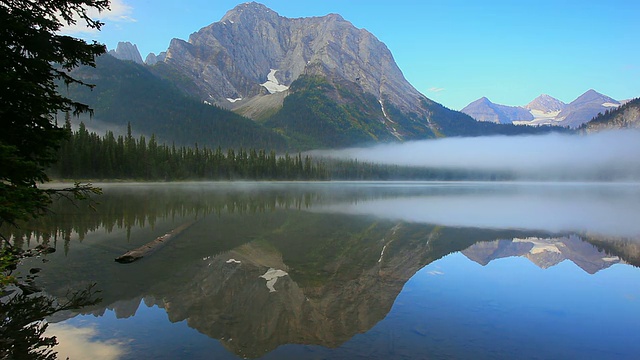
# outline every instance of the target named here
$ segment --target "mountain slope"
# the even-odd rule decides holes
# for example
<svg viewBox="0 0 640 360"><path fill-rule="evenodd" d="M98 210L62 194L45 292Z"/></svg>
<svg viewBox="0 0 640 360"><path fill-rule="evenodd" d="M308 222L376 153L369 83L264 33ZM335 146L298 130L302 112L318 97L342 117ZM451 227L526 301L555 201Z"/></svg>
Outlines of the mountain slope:
<svg viewBox="0 0 640 360"><path fill-rule="evenodd" d="M207 105L186 96L172 84L157 77L144 66L128 61L121 61L109 55L104 55L96 59L96 68L82 67L74 71L73 76L96 85L93 91L85 87L69 86L68 95L73 99L87 104L95 110L94 119L110 124L123 126L130 122L134 132L150 135L154 133L160 141L190 146L196 143L213 147L220 146L224 148L246 146L275 149L283 149L287 146L283 137L248 119L223 109Z"/></svg>
<svg viewBox="0 0 640 360"><path fill-rule="evenodd" d="M640 98L636 98L617 108L600 114L587 123L582 128L588 132L595 132L604 130L632 128L640 128Z"/></svg>

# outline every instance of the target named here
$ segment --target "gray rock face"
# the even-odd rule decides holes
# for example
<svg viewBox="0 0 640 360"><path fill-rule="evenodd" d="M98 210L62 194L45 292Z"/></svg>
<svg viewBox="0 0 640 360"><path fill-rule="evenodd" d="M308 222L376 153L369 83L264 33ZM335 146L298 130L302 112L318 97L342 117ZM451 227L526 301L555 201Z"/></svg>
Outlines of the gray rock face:
<svg viewBox="0 0 640 360"><path fill-rule="evenodd" d="M485 97L484 97L471 103L461 110L461 112L465 113L478 121L486 121L495 123L508 124L512 123L514 121L526 121L533 120L533 115L526 109L522 107L515 107L495 104Z"/></svg>
<svg viewBox="0 0 640 360"><path fill-rule="evenodd" d="M119 42L115 50L110 50L108 53L118 59L132 61L139 64L143 64L143 61L136 45L129 42Z"/></svg>
<svg viewBox="0 0 640 360"><path fill-rule="evenodd" d="M194 82L199 93L195 94L203 100L229 108L238 108L253 98L286 91L293 81L303 74L318 75L347 80L359 84L363 90L391 103L401 111L418 113L427 117L426 110L422 109L421 102L425 97L406 81L387 47L366 30L358 29L335 13L320 17L290 19L281 16L261 4L247 3L239 5L227 13L221 20L206 27L191 35L188 42L173 38L167 52L165 62L190 78Z"/></svg>
<svg viewBox="0 0 640 360"><path fill-rule="evenodd" d="M166 56L166 52L162 52L157 55L153 53L149 53L146 58L145 60L145 64L151 66L152 66L159 62L163 62L165 60Z"/></svg>

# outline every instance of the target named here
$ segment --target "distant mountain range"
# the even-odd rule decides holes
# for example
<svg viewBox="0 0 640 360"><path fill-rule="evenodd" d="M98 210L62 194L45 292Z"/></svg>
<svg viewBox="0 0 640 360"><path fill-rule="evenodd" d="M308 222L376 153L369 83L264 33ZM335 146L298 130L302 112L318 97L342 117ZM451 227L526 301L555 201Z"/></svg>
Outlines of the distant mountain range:
<svg viewBox="0 0 640 360"><path fill-rule="evenodd" d="M599 114L618 107L624 103L590 89L570 103L566 104L544 93L524 106L508 106L495 104L485 97L471 103L460 111L479 121L484 121L505 124L530 125L553 125L573 128L577 128L588 122Z"/></svg>
<svg viewBox="0 0 640 360"><path fill-rule="evenodd" d="M208 137L225 139L225 143L253 146L283 141L288 149L330 148L451 136L474 136L492 134L525 134L548 132L546 128L480 123L463 113L451 110L429 99L415 89L403 76L388 48L367 30L357 28L337 14L316 17L292 19L283 17L260 3L244 3L232 9L220 20L193 33L187 41L173 38L166 52L148 55L144 64L135 44L123 43L108 53L128 65L117 64L113 61L100 61L97 69L83 68L77 70L76 75L103 88L92 92L85 89L71 88L69 92L95 108L95 118L104 124L130 122L135 132L148 134L154 130L161 141L188 144L190 133L200 144L216 146L221 144L217 140L205 141ZM258 144L243 136L250 127L242 120L243 130L234 135L230 120L223 136L199 128L211 115L201 105L215 108L218 115L232 120L232 115L221 115L231 111L252 120L256 127L251 130L267 141ZM196 117L198 121L181 120L181 111ZM184 102L175 99L192 99Z"/></svg>

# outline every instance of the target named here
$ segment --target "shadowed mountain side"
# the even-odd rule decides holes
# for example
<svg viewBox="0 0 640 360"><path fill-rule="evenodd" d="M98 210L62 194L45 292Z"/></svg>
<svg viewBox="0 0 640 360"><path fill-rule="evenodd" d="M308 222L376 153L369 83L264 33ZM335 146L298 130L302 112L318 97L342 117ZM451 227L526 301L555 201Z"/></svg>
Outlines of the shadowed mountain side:
<svg viewBox="0 0 640 360"><path fill-rule="evenodd" d="M102 125L111 126L116 135L130 123L133 133L148 135L155 134L159 142L179 145L192 146L196 144L201 146L229 148L249 147L281 150L286 148L286 143L283 137L249 119L218 107L207 105L193 98L188 97L173 84L154 75L148 67L136 64L130 61L121 61L109 55L105 55L96 59L96 67L81 67L73 71L73 76L97 86L92 89L72 85L63 90L72 99L87 104L94 109L94 117ZM91 128L92 120L86 119L87 126Z"/></svg>

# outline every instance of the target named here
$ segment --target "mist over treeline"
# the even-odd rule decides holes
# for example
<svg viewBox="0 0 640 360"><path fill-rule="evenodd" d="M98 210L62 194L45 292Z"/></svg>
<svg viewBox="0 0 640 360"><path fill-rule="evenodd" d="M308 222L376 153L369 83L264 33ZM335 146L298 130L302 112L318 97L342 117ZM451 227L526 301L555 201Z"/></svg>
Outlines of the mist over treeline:
<svg viewBox="0 0 640 360"><path fill-rule="evenodd" d="M544 135L518 136L488 136L468 138L453 137L434 140L415 141L398 144L386 144L369 147L311 151L310 155L338 159L356 159L363 162L437 169L444 171L465 171L489 174L500 174L503 179L522 180L576 180L599 181L640 181L640 130L617 130L585 135L550 134Z"/></svg>
<svg viewBox="0 0 640 360"><path fill-rule="evenodd" d="M467 138L448 138L379 145L371 147L311 151L303 154L276 154L273 150L253 149L230 149L199 147L177 147L157 143L155 136L134 138L129 131L126 136L115 136L111 131L102 136L89 132L82 123L77 131L72 131L70 125L65 124L70 137L59 150L59 161L48 172L55 179L118 179L152 181L201 180L429 180L443 181L464 180L493 181L536 180L549 181L640 181L640 132L635 130L605 132L587 135L552 134L532 136L491 136Z"/></svg>

